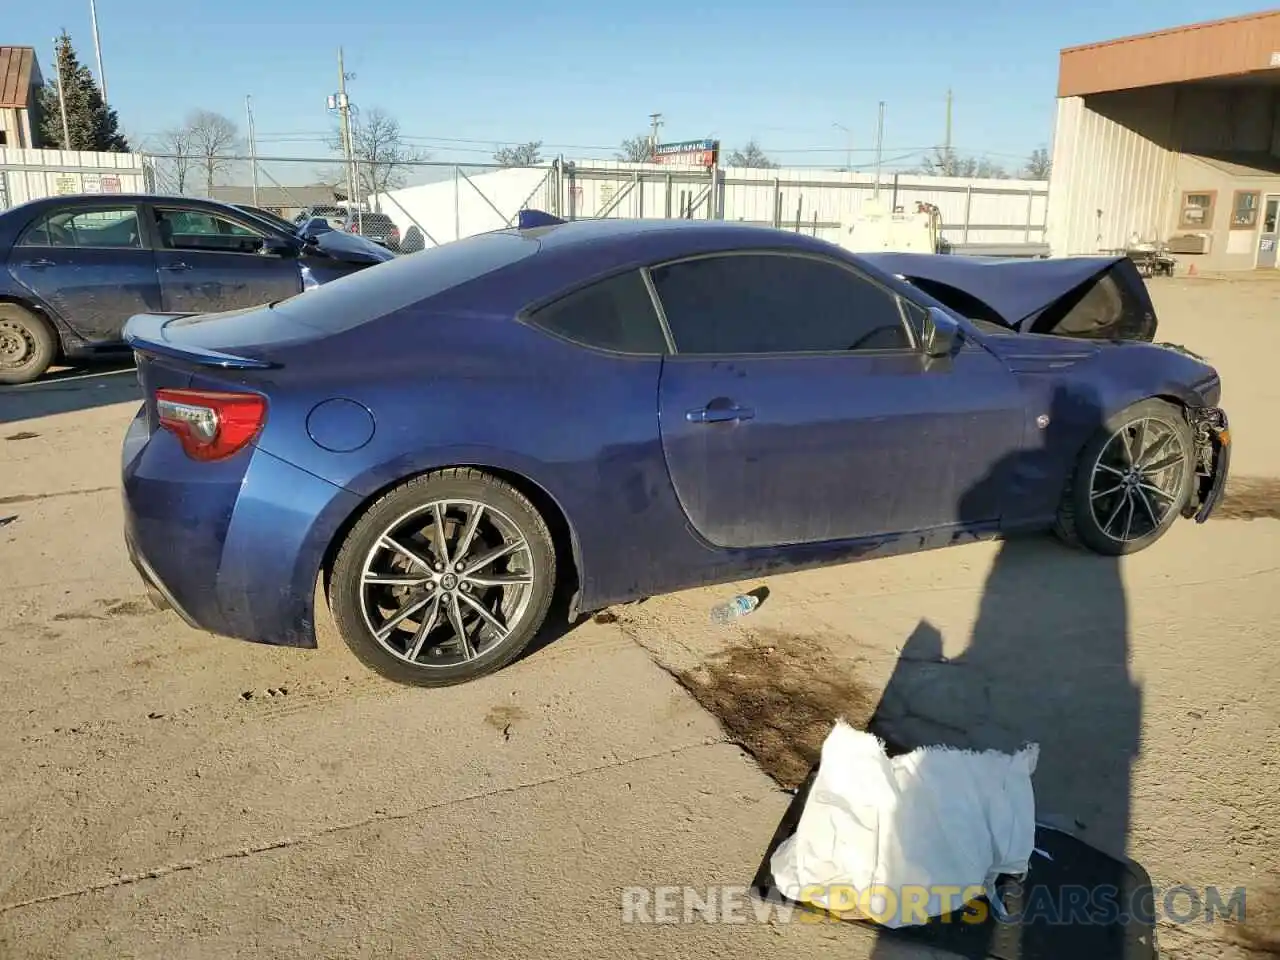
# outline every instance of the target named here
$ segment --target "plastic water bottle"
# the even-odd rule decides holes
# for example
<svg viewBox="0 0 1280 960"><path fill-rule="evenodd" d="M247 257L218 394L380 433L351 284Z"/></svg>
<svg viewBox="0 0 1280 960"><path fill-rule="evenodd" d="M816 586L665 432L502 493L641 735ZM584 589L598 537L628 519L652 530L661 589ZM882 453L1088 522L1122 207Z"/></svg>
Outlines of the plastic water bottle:
<svg viewBox="0 0 1280 960"><path fill-rule="evenodd" d="M753 595L745 594L737 596L731 600L717 605L711 610L710 617L711 621L716 624L725 624L732 620L750 614L760 604L760 598Z"/></svg>

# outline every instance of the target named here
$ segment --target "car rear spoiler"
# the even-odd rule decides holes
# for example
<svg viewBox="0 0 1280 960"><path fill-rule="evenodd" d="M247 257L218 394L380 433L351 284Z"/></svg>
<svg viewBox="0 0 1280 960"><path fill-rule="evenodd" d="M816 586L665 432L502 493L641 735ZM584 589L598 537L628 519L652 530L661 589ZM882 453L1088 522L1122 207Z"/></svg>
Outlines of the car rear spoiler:
<svg viewBox="0 0 1280 960"><path fill-rule="evenodd" d="M175 360L199 366L224 369L253 370L273 369L281 365L266 360L234 355L192 344L178 344L165 337L165 327L173 321L192 314L175 313L165 314L136 314L125 323L122 336L126 344L135 351Z"/></svg>

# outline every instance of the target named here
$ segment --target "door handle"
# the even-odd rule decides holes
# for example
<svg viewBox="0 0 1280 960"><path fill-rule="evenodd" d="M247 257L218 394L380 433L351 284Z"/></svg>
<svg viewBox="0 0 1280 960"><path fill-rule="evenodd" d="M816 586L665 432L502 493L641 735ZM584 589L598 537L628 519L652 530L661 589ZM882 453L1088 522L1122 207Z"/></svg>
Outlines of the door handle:
<svg viewBox="0 0 1280 960"><path fill-rule="evenodd" d="M686 418L690 423L715 423L748 420L754 418L754 410L736 405L729 407L705 407L687 411Z"/></svg>
<svg viewBox="0 0 1280 960"><path fill-rule="evenodd" d="M159 268L167 271L178 272L186 271L191 269L191 267L183 262L176 262L174 263L165 265Z"/></svg>
<svg viewBox="0 0 1280 960"><path fill-rule="evenodd" d="M20 265L27 268L42 269L57 265L51 260L41 258L35 260L22 262Z"/></svg>

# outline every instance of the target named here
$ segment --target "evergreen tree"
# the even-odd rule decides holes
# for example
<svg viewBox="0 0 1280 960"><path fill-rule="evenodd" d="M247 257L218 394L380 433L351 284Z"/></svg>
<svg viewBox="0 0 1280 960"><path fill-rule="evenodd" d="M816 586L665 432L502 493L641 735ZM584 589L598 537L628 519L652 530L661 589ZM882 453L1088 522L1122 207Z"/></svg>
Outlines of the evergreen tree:
<svg viewBox="0 0 1280 960"><path fill-rule="evenodd" d="M39 104L39 120L42 138L47 148L108 152L129 152L130 146L120 130L117 112L104 102L98 85L87 66L81 64L72 46L71 39L64 29L57 44L56 73L41 89ZM61 76L69 141L65 142L58 82Z"/></svg>

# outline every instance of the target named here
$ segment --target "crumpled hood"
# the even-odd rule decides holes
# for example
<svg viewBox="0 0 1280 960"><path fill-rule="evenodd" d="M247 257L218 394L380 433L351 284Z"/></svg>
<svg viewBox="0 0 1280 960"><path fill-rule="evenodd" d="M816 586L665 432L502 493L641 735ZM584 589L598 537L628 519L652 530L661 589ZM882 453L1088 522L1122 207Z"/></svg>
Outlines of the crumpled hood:
<svg viewBox="0 0 1280 960"><path fill-rule="evenodd" d="M386 248L362 236L334 230L312 233L313 242L312 246L325 256L338 261L356 264L372 264L384 262L394 259L396 255Z"/></svg>

